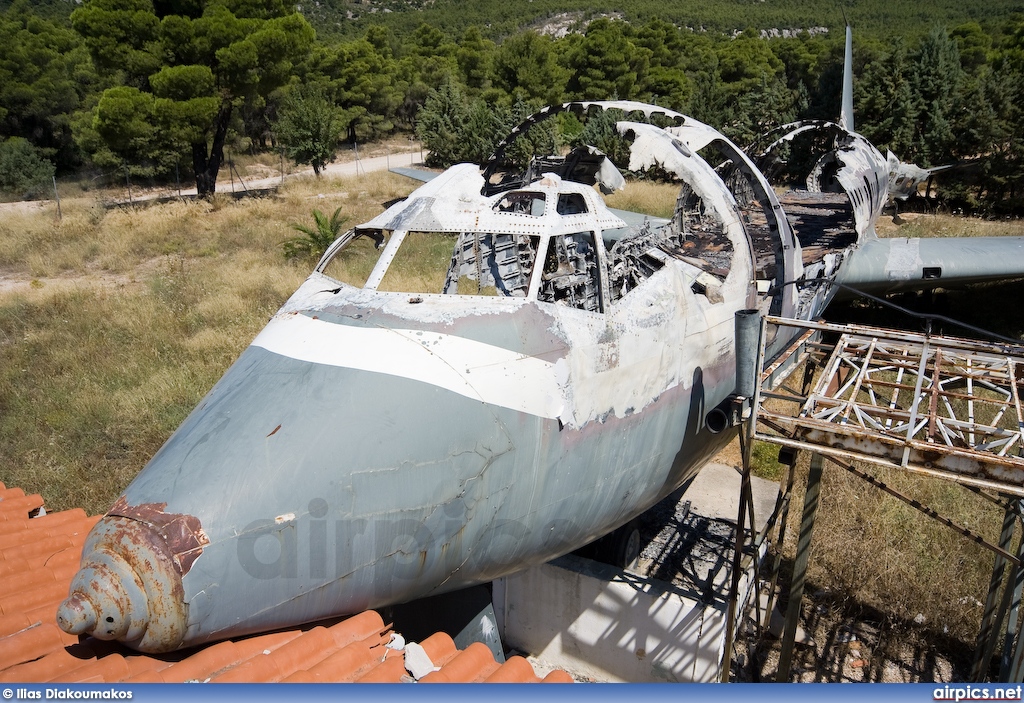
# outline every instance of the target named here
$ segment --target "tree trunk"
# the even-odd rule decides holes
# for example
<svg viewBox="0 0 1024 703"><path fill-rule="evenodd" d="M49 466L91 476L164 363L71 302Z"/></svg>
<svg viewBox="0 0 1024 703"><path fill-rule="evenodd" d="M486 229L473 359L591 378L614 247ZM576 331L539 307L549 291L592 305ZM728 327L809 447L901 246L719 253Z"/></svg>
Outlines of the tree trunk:
<svg viewBox="0 0 1024 703"><path fill-rule="evenodd" d="M215 119L212 144L208 156L206 142L193 144L193 161L198 197L209 198L215 193L217 176L220 167L223 161L223 150L232 110L232 104L226 100L222 105Z"/></svg>

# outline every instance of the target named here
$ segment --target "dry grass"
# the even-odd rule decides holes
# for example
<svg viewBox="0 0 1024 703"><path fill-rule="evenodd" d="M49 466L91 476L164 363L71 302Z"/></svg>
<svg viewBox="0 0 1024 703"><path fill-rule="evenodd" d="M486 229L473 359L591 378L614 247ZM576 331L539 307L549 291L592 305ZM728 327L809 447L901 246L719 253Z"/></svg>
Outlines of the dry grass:
<svg viewBox="0 0 1024 703"><path fill-rule="evenodd" d="M280 242L292 235L288 222L307 220L312 209L340 207L357 222L381 212L380 202L407 194L415 184L396 176L376 174L354 181L300 180L288 185L278 198L171 203L143 208L105 211L85 198L64 203L65 218L58 223L48 210L0 219L0 347L4 360L0 372L0 481L43 494L50 510L81 506L92 513L104 511L310 271L313 262L288 263L283 257Z"/></svg>
<svg viewBox="0 0 1024 703"><path fill-rule="evenodd" d="M992 553L839 467L826 462L808 576L813 592L853 614L862 609L884 613L889 621L881 624L899 629L920 625L937 636L958 640L965 648L972 648L978 629L992 565ZM863 465L859 467L897 490L916 499L993 542L997 542L1002 517L998 507L950 482L917 477L901 471ZM799 510L794 512L786 552L795 557L795 541L799 526ZM802 505L802 490L807 472L806 457L798 469L800 487L794 505Z"/></svg>
<svg viewBox="0 0 1024 703"><path fill-rule="evenodd" d="M606 197L606 201L609 207L641 213L660 218L671 218L674 213L676 198L679 192L679 186L668 183L660 183L648 181L633 181L628 183L624 189Z"/></svg>
<svg viewBox="0 0 1024 703"><path fill-rule="evenodd" d="M909 238L932 237L971 237L994 236L1024 236L1024 220L1014 219L997 219L989 220L977 218L967 218L941 214L903 213L899 217L903 224L897 224L889 217L881 217L877 225L877 231L880 237L905 237Z"/></svg>

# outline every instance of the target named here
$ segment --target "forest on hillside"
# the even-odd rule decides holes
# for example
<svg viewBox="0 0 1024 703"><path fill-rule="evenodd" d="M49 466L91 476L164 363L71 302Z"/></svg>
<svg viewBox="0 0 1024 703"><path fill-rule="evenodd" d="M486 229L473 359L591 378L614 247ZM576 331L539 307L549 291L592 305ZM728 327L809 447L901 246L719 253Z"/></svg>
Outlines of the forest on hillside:
<svg viewBox="0 0 1024 703"><path fill-rule="evenodd" d="M812 0L586 3L573 0L483 1L316 0L297 5L280 0L53 0L0 2L0 189L10 198L41 193L53 173L138 174L153 178L194 177L201 193L213 193L225 150L256 152L284 150L297 162L323 165L340 142L365 142L416 130L439 161L480 160L518 119L541 105L577 99L629 99L658 103L714 125L743 146L772 127L800 118L837 118L842 61L842 13L836 3ZM925 167L966 160L971 167L943 183L943 195L958 207L990 212L1019 210L1024 197L1024 16L1021 1L904 3L875 0L843 4L855 32L856 128L882 149Z"/></svg>

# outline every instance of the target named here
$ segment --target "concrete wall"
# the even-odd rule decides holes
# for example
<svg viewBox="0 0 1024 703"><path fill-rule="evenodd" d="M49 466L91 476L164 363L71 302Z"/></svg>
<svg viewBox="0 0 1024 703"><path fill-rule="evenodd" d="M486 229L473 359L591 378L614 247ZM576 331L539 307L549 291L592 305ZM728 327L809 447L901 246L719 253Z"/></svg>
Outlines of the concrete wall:
<svg viewBox="0 0 1024 703"><path fill-rule="evenodd" d="M545 663L586 675L598 680L634 682L707 682L717 680L723 652L727 606L725 579L710 605L700 602L698 595L656 580L641 578L615 568L569 554L551 563L493 582L493 601L504 645L535 655ZM740 592L746 602L752 579L745 573Z"/></svg>

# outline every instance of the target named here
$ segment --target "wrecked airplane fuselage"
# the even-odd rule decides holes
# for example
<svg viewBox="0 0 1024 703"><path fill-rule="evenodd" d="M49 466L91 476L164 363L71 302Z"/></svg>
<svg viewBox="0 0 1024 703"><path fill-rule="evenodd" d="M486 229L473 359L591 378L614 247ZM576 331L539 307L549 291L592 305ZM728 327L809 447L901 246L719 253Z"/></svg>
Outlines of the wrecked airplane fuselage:
<svg viewBox="0 0 1024 703"><path fill-rule="evenodd" d="M630 224L608 209L592 184L614 185L618 171L592 148L548 160L541 172L510 176L495 167L455 166L335 243L308 278L125 491L89 536L79 573L57 615L62 628L157 652L396 603L484 582L568 552L626 522L689 479L732 435L705 430L704 417L734 389L733 314L744 307L804 316L818 313L830 297L828 287L787 285L805 276L805 262L819 277L833 275L842 256L806 262L777 197L751 160L714 129L672 113L633 103L563 105L576 111L611 108L659 115L673 124L666 128L623 120L617 130L633 145L629 170L657 168L682 184L672 220L640 218ZM380 252L370 271L346 260L352 250L375 246ZM718 155L712 167L697 150Z"/></svg>

